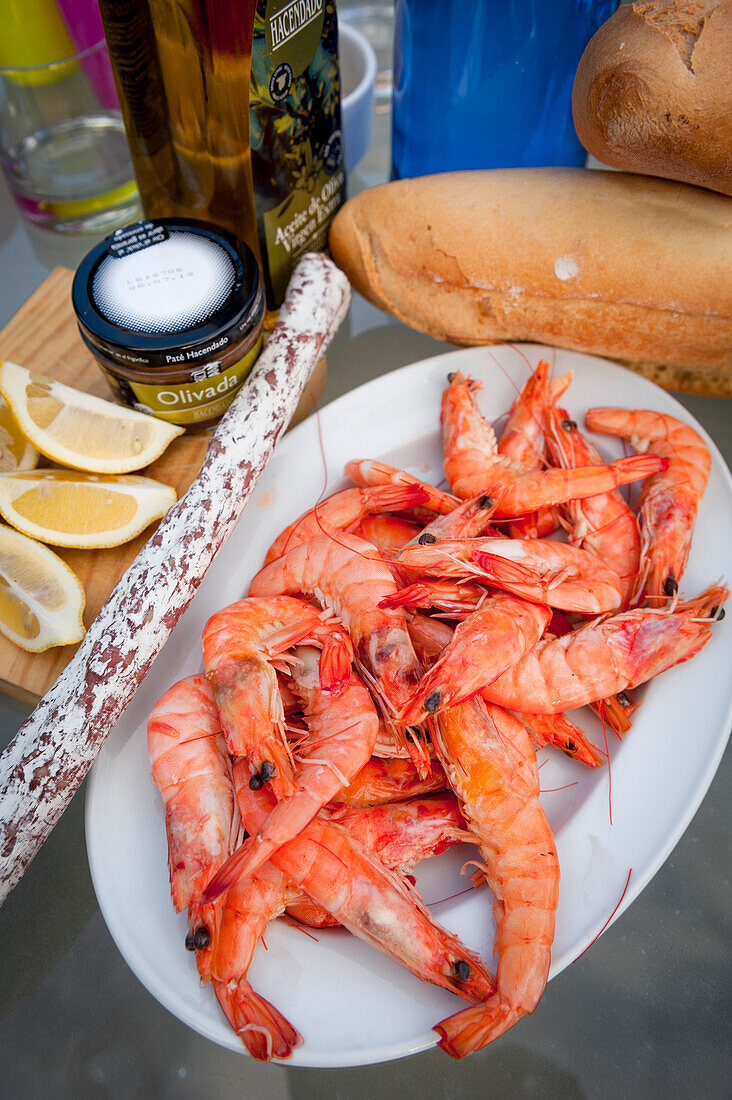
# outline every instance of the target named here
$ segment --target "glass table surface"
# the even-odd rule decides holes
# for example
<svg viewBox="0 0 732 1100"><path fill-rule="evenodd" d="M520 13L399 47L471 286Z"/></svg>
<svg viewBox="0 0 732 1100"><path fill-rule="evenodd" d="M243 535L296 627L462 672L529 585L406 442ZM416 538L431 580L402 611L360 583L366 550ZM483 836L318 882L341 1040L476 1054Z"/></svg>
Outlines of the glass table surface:
<svg viewBox="0 0 732 1100"><path fill-rule="evenodd" d="M729 1093L732 1071L729 1021L732 1016L732 910L730 886L732 823L732 755L728 749L707 796L670 858L632 906L581 958L550 983L537 1010L492 1047L458 1064L437 1049L392 1063L355 1069L319 1070L259 1064L215 1046L177 1021L138 983L114 945L98 909L89 874L84 839L84 792L80 791L24 877L0 911L0 937L4 945L0 987L0 1095L7 1098L191 1098L259 1097L307 1100L320 1096L380 1100L385 1096L454 1098L486 1096L573 1097L714 1097ZM329 379L323 403L378 375L449 348L399 324L357 297L328 357ZM51 240L25 228L0 180L0 323L5 323L56 263L74 266L93 242ZM732 406L726 401L677 395L716 440L728 463L732 462ZM0 743L7 743L29 711L27 707L0 695ZM350 190L372 183L373 162L366 161ZM694 731L689 729L689 752L694 752Z"/></svg>

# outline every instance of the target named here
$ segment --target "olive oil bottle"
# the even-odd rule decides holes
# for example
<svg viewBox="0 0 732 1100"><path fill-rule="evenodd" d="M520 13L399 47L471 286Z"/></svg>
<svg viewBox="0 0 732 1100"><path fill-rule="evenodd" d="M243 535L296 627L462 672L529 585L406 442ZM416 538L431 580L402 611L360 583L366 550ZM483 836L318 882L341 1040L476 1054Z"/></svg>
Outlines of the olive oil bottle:
<svg viewBox="0 0 732 1100"><path fill-rule="evenodd" d="M281 303L291 270L302 252L325 248L328 226L345 197L341 131L337 23L334 0L99 0L144 212L149 217L177 216L200 219L228 229L251 247L260 261L269 310Z"/></svg>

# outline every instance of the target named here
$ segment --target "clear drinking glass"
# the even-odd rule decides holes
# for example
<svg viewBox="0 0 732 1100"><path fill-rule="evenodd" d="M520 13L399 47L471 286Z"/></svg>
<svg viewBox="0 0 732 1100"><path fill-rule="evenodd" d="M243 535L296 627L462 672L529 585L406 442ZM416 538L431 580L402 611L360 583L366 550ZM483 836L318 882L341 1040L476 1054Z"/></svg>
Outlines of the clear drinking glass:
<svg viewBox="0 0 732 1100"><path fill-rule="evenodd" d="M87 48L54 61L27 65L0 65L0 164L19 208L30 222L62 234L100 234L139 216L140 206L126 137L104 38Z"/></svg>

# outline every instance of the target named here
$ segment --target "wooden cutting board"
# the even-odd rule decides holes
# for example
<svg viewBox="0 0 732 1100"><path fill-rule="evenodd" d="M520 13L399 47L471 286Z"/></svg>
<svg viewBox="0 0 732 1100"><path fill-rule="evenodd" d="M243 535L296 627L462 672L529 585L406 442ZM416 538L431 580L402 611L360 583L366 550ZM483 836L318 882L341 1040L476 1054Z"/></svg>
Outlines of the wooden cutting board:
<svg viewBox="0 0 732 1100"><path fill-rule="evenodd" d="M81 341L71 303L72 271L58 267L47 278L0 333L0 359L9 359L67 384L110 400L111 393L93 357ZM82 581L86 595L84 622L88 628L120 578L157 526L152 524L137 538L121 546L100 550L77 550L52 547L67 563ZM27 653L0 635L0 690L24 702L34 703L46 692L76 651L78 646L57 647L38 654ZM174 487L180 497L186 491L200 467L210 438L210 431L177 437L156 463L139 472ZM292 423L312 411L312 397L318 398L325 384L325 360L318 365Z"/></svg>

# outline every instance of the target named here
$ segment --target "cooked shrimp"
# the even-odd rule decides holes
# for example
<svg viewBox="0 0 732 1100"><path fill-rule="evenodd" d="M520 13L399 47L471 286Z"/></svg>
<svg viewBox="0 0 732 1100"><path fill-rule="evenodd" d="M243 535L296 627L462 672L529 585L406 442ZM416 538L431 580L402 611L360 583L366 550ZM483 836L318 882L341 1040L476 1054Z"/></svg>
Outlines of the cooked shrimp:
<svg viewBox="0 0 732 1100"><path fill-rule="evenodd" d="M550 366L547 360L541 360L516 398L509 412L497 447L498 453L511 461L515 467L523 470L542 469L546 461L544 434L544 411L548 403L557 401L572 382L573 372L567 372L554 382L550 376Z"/></svg>
<svg viewBox="0 0 732 1100"><path fill-rule="evenodd" d="M674 612L658 609L635 609L592 622L563 637L548 641L543 640L482 691L484 698L513 710L549 714L571 709L631 688L692 657L704 646L711 636L711 627L728 595L726 587L717 585L710 588L696 599L678 603Z"/></svg>
<svg viewBox="0 0 732 1100"><path fill-rule="evenodd" d="M171 892L176 912L180 912L201 894L207 882L228 857L234 809L234 792L216 705L209 685L204 676L196 675L179 681L164 694L152 710L147 727L148 749L152 767L152 775L163 799L168 843Z"/></svg>
<svg viewBox="0 0 732 1100"><path fill-rule="evenodd" d="M588 411L585 421L588 430L616 435L629 440L637 452L651 450L667 459L667 468L655 474L643 487L639 500L642 540L639 576L632 602L638 604L644 595L657 603L675 595L688 560L698 506L706 487L711 466L709 449L695 430L675 417L647 410L628 410L616 408L595 408Z"/></svg>
<svg viewBox="0 0 732 1100"><path fill-rule="evenodd" d="M633 456L602 467L586 467L569 470L554 469L524 472L515 472L506 458L498 454L494 432L478 410L471 393L472 383L457 373L443 395L442 424L445 474L455 495L465 499L484 492L495 499L495 517L512 518L534 512L546 506L557 505L569 500L609 491L621 485L653 475L666 468L669 460L653 455Z"/></svg>
<svg viewBox="0 0 732 1100"><path fill-rule="evenodd" d="M422 778L410 760L394 759L384 759L372 757L360 770L349 784L341 789L335 797L335 801L357 809L387 804L443 790L446 782L443 770L436 760L431 761L429 774Z"/></svg>
<svg viewBox="0 0 732 1100"><path fill-rule="evenodd" d="M615 695L590 703L590 708L597 713L603 723L608 725L619 737L626 733L631 727L631 716L639 704L633 702L625 692L620 692ZM555 638L569 634L574 628L563 613L555 610L544 637L548 639L550 635Z"/></svg>
<svg viewBox="0 0 732 1100"><path fill-rule="evenodd" d="M321 682L324 689L336 693L348 682L353 651L348 635L341 625L329 619L311 605L289 596L272 599L245 599L224 608L209 619L204 629L202 641L205 669L214 693L229 751L234 755L247 755L255 774L264 769L279 795L292 791L292 762L284 731L284 715L275 669L288 666L287 651L300 642L309 641L322 646Z"/></svg>
<svg viewBox="0 0 732 1100"><path fill-rule="evenodd" d="M515 716L526 728L536 749L549 744L561 749L568 755L590 766L602 763L602 756L578 726L561 713L549 715L526 714L517 712ZM415 615L409 625L410 635L421 660L429 665L445 648L452 638L453 630L446 624L422 615Z"/></svg>
<svg viewBox="0 0 732 1100"><path fill-rule="evenodd" d="M278 847L298 834L317 813L348 784L371 757L379 726L379 718L368 691L354 672L342 693L333 698L320 687L319 652L311 647L296 647L289 682L302 701L305 718L309 731L307 738L298 748L296 756L295 791L280 801L258 833L245 841L217 873L209 884L210 895L214 896L262 865Z"/></svg>
<svg viewBox="0 0 732 1100"><path fill-rule="evenodd" d="M569 539L571 543L591 552L614 569L620 577L622 598L621 609L627 608L638 579L640 552L640 533L636 516L618 491L614 490L587 498L568 501L561 507L568 521ZM595 448L587 441L564 409L553 406L546 409L547 427L547 444L553 463L565 469L571 469L581 466L603 466L603 460Z"/></svg>
<svg viewBox="0 0 732 1100"><path fill-rule="evenodd" d="M509 596L492 596L467 620L457 626L450 642L429 671L424 675L417 688L402 710L399 720L410 726L422 721L430 714L434 714L470 698L499 676L536 645L550 618L550 609Z"/></svg>
<svg viewBox="0 0 732 1100"><path fill-rule="evenodd" d="M285 1059L303 1042L302 1036L276 1008L253 990L246 977L255 949L269 922L282 913L292 892L284 875L270 864L266 864L253 875L238 882L222 899L220 919L214 937L214 956L211 967L211 980L219 1003L233 1029L240 1037L252 1057L261 1061L268 1061L272 1058Z"/></svg>
<svg viewBox="0 0 732 1100"><path fill-rule="evenodd" d="M572 372L567 372L553 383L549 376L549 363L542 359L511 407L497 448L498 454L510 460L515 470L528 471L545 469L547 456L544 434L544 410L551 401L556 401L572 381ZM551 533L558 525L555 509L546 508L513 522L508 529L512 537L539 537Z"/></svg>
<svg viewBox="0 0 732 1100"><path fill-rule="evenodd" d="M348 629L354 644L359 671L376 694L382 708L387 725L395 738L410 754L418 768L428 768L426 749L417 740L409 741L392 719L419 683L422 671L409 639L404 610L379 608L380 601L398 590L390 569L373 545L350 534L342 534L337 542L327 536L320 536L295 548L260 571L252 582L250 592L257 597L285 593L311 595L336 614Z"/></svg>
<svg viewBox="0 0 732 1100"><path fill-rule="evenodd" d="M450 494L446 493L406 472L374 460L364 459L347 463L344 469L345 475L355 484L362 487L383 485L420 486L427 494L426 506L432 511L439 514L448 514L459 502Z"/></svg>
<svg viewBox="0 0 732 1100"><path fill-rule="evenodd" d="M533 750L523 726L509 713L476 700L443 712L436 721L435 744L449 780L459 799L467 822L478 839L488 883L493 892L496 929L494 949L498 959L496 994L481 1004L460 1012L436 1025L441 1047L457 1059L486 1046L524 1016L534 1010L544 990L549 972L559 885L559 867L554 839L538 798L538 777Z"/></svg>
<svg viewBox="0 0 732 1100"><path fill-rule="evenodd" d="M346 828L350 835L391 870L404 874L411 870L416 863L440 854L457 843L475 843L474 837L467 831L455 796L451 792L435 797L418 797L389 805L360 808L334 805L329 817ZM287 904L287 913L303 923L318 928L337 926L338 921L304 894Z"/></svg>
<svg viewBox="0 0 732 1100"><path fill-rule="evenodd" d="M254 1057L260 1058L269 1053L286 1058L301 1039L285 1018L246 982L245 977L254 948L267 920L277 913L269 911L254 882L250 883L250 896L266 913L262 927L240 926L234 916L241 907L244 889L212 906L198 901L209 878L221 867L229 852L234 813L233 786L214 698L206 678L198 674L175 684L155 705L148 724L148 746L153 768L153 777L164 799L172 894L177 912L189 906L189 931L185 945L195 953L201 979L213 982L216 994L230 1022ZM252 950L242 950L243 939Z"/></svg>
<svg viewBox="0 0 732 1100"><path fill-rule="evenodd" d="M477 955L467 950L458 938L435 923L418 895L398 876L365 850L342 826L318 816L299 835L272 854L271 861L295 883L350 931L411 970L417 977L445 988L471 1001L483 1000L493 992L494 984ZM274 796L265 788L252 792L248 785L249 772L242 761L234 765L234 778L239 806L245 826L252 835L261 828L274 804Z"/></svg>
<svg viewBox="0 0 732 1100"><path fill-rule="evenodd" d="M323 500L282 531L269 549L265 558L265 565L279 557L288 550L299 544L319 535L350 530L368 515L409 510L428 501L428 492L419 485L385 485L368 488L352 488L340 491Z"/></svg>
<svg viewBox="0 0 732 1100"><path fill-rule="evenodd" d="M595 615L618 608L621 598L620 583L616 571L592 554L560 542L530 539L479 539L447 540L431 545L411 545L399 553L398 563L400 567L418 573L465 580L470 578L505 590L529 600L545 603L562 609Z"/></svg>

